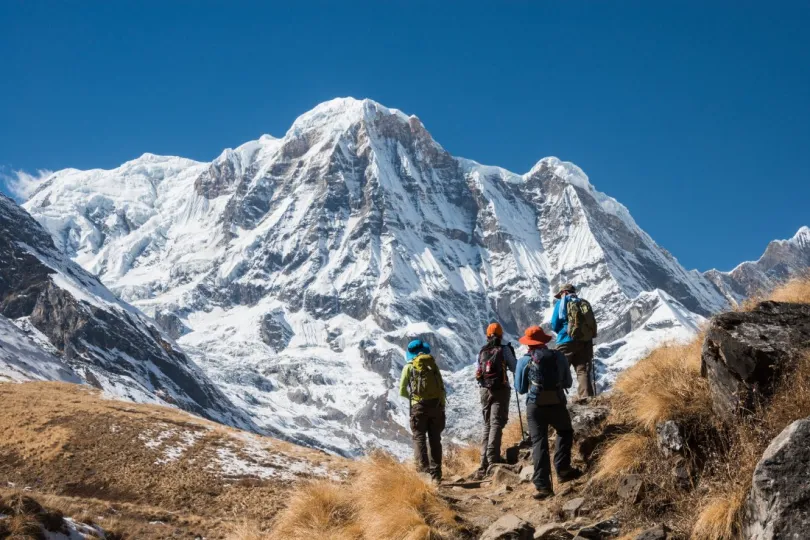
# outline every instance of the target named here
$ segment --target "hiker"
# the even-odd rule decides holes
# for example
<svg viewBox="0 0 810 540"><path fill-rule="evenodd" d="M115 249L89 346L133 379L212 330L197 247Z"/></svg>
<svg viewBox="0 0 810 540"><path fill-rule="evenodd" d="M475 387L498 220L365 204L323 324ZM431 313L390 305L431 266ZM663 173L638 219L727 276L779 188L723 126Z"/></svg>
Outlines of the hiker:
<svg viewBox="0 0 810 540"><path fill-rule="evenodd" d="M530 347L526 354L518 360L515 375L515 389L520 394L527 394L526 403L526 413L531 440L534 471L532 481L537 491L533 498L540 500L553 496L548 438L548 427L552 426L556 432L556 444L554 460L558 481L564 483L575 479L581 476L581 471L571 467L571 456L573 441L573 430L566 402L565 390L573 385L568 359L557 350L548 349L546 345L552 338L539 327L534 326L527 329L519 342Z"/></svg>
<svg viewBox="0 0 810 540"><path fill-rule="evenodd" d="M441 374L433 357L428 343L418 339L408 343L406 355L407 361L402 371L400 386L400 395L409 399L410 423L413 438L416 468L419 472L429 473L434 483L440 483L442 476L442 454L441 433L445 427L445 411L446 393Z"/></svg>
<svg viewBox="0 0 810 540"><path fill-rule="evenodd" d="M501 455L502 432L508 421L509 406L511 390L508 378L508 371L514 372L516 365L515 353L511 343L502 343L503 329L498 322L489 325L486 330L487 342L479 351L476 373L476 379L480 387L480 400L483 417L483 435L480 467L477 473L478 477L484 477L491 465L503 462Z"/></svg>
<svg viewBox="0 0 810 540"><path fill-rule="evenodd" d="M563 353L576 371L578 384L577 395L579 401L595 395L595 384L593 368L593 340L597 335L597 324L590 303L578 297L575 288L572 284L564 284L555 296L556 300L550 324L551 328L557 335L556 339L557 349Z"/></svg>

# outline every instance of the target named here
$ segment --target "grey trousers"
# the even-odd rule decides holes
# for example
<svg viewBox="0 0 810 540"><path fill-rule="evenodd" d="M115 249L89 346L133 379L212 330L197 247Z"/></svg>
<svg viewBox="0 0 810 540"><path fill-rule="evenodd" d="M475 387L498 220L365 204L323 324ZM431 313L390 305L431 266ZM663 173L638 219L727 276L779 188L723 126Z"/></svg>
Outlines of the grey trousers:
<svg viewBox="0 0 810 540"><path fill-rule="evenodd" d="M574 367L576 373L578 384L577 397L580 398L594 396L595 392L593 372L593 341L589 342L570 342L559 345L557 349L563 353L568 360L570 365Z"/></svg>
<svg viewBox="0 0 810 540"><path fill-rule="evenodd" d="M439 399L417 402L412 405L410 421L414 446L415 464L418 471L429 473L434 480L442 480L442 449L441 434L445 427L445 408L441 405Z"/></svg>
<svg viewBox="0 0 810 540"><path fill-rule="evenodd" d="M481 469L487 469L490 465L501 461L501 450L502 432L508 421L509 405L511 394L511 390L508 384L494 389L480 388L480 397L483 419L483 432L481 454Z"/></svg>

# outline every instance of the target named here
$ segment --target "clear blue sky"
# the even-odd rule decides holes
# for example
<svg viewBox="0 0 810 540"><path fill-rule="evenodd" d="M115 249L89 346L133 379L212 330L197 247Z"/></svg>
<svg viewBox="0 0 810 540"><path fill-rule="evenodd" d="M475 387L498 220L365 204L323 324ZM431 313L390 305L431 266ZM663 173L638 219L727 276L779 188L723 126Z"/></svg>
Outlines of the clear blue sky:
<svg viewBox="0 0 810 540"><path fill-rule="evenodd" d="M7 0L0 3L0 165L7 174L14 170L112 167L148 151L205 160L266 132L281 137L295 117L322 101L339 96L368 97L419 116L437 140L453 154L524 173L540 158L551 154L581 165L597 188L624 202L641 226L688 267L729 269L740 261L758 257L770 239L791 237L810 217L810 2L509 1L505 2L233 2L34 2Z"/></svg>

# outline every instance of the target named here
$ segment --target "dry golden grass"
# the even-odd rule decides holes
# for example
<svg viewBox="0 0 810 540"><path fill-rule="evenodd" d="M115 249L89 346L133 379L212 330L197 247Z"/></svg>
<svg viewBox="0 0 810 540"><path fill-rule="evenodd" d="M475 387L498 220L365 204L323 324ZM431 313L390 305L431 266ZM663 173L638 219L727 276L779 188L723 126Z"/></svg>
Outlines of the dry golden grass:
<svg viewBox="0 0 810 540"><path fill-rule="evenodd" d="M671 344L656 349L645 358L624 372L616 382L613 403L613 412L619 420L651 431L657 423L671 419L686 422L698 422L711 417L711 398L707 381L700 377L701 351L704 336L700 335L690 342L682 345Z"/></svg>
<svg viewBox="0 0 810 540"><path fill-rule="evenodd" d="M502 448L506 448L519 444L523 438L523 435L521 431L521 419L513 417L509 421L505 427L504 427L502 439ZM527 429L528 424L524 413L522 412L521 416L523 429Z"/></svg>
<svg viewBox="0 0 810 540"><path fill-rule="evenodd" d="M804 277L791 280L784 284L778 287L769 295L769 299L773 301L795 303L810 304L810 277Z"/></svg>
<svg viewBox="0 0 810 540"><path fill-rule="evenodd" d="M279 516L270 538L277 540L285 539L294 540L326 539L347 540L397 539L410 540L436 540L460 538L462 533L455 513L437 495L436 488L427 482L413 469L384 454L376 454L358 463L356 473L347 485L320 481L297 489L286 508Z"/></svg>
<svg viewBox="0 0 810 540"><path fill-rule="evenodd" d="M446 477L459 476L466 476L476 471L480 466L481 458L480 449L476 446L470 443L465 444L451 443L444 447L443 464L443 471Z"/></svg>
<svg viewBox="0 0 810 540"><path fill-rule="evenodd" d="M596 471L593 477L595 481L604 481L617 478L624 474L640 472L650 461L655 459L656 448L654 439L646 433L631 432L617 436L607 449L602 453L597 464Z"/></svg>
<svg viewBox="0 0 810 540"><path fill-rule="evenodd" d="M35 496L68 515L121 520L127 532L138 538L165 538L168 530L202 533L209 537L231 527L236 521L249 520L266 529L285 502L290 488L289 480L248 477L226 477L205 465L216 462L217 451L224 447L247 460L257 460L244 447L248 439L276 456L284 455L294 462L309 463L336 471L345 470L349 462L323 453L272 439L249 435L170 408L121 402L102 398L90 387L56 383L0 383L0 399L4 413L0 417L0 483L11 482L21 486L40 486ZM176 445L184 434L194 435L193 441L176 460L162 461L165 447ZM159 433L171 433L160 448L150 448L145 444ZM165 522L165 529L147 523Z"/></svg>
<svg viewBox="0 0 810 540"><path fill-rule="evenodd" d="M279 517L271 538L277 539L348 540L358 540L363 537L358 524L358 509L353 495L347 486L325 481L318 481L303 486L296 490L283 513ZM248 540L244 536L239 540Z"/></svg>
<svg viewBox="0 0 810 540"><path fill-rule="evenodd" d="M729 495L712 498L705 503L692 529L691 538L695 540L732 540L737 537L738 524L740 517L740 513L746 493L738 491Z"/></svg>

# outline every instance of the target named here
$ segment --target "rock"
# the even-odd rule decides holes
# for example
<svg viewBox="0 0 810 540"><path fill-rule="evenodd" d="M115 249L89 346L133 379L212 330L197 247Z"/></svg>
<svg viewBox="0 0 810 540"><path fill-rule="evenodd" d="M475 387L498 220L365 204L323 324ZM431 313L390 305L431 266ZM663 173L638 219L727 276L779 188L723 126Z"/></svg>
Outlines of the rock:
<svg viewBox="0 0 810 540"><path fill-rule="evenodd" d="M745 538L753 540L765 540L787 538L805 538L810 528L810 417L795 422L786 428L769 445L755 469L751 491L746 504L743 528Z"/></svg>
<svg viewBox="0 0 810 540"><path fill-rule="evenodd" d="M750 410L772 394L774 382L785 367L792 365L803 346L810 344L810 305L770 302L762 302L749 312L729 312L715 316L708 327L702 353L702 375L708 378L712 395L713 409L717 414L727 418L741 411Z"/></svg>
<svg viewBox="0 0 810 540"><path fill-rule="evenodd" d="M601 540L618 536L620 533L620 525L617 518L613 517L590 526L582 528L577 534L577 537L593 540Z"/></svg>
<svg viewBox="0 0 810 540"><path fill-rule="evenodd" d="M534 540L568 540L572 539L574 535L567 531L563 524L559 523L550 523L537 528L534 534Z"/></svg>
<svg viewBox="0 0 810 540"><path fill-rule="evenodd" d="M505 467L499 466L493 466L494 471L491 478L492 480L492 484L496 486L514 486L520 483L520 479L518 475Z"/></svg>
<svg viewBox="0 0 810 540"><path fill-rule="evenodd" d="M621 477L619 481L619 486L617 490L617 493L620 498L632 504L635 504L639 502L643 496L643 491L644 483L641 475L629 474Z"/></svg>
<svg viewBox="0 0 810 540"><path fill-rule="evenodd" d="M575 498L568 501L563 505L562 510L567 519L572 519L578 516L581 509L585 502L585 499L581 497Z"/></svg>
<svg viewBox="0 0 810 540"><path fill-rule="evenodd" d="M532 453L532 449L530 448L521 448L519 452L519 461L523 462L530 461L531 461Z"/></svg>
<svg viewBox="0 0 810 540"><path fill-rule="evenodd" d="M692 488L692 479L688 469L685 464L685 462L680 462L674 466L672 470L672 474L675 480L676 485L681 489L686 490Z"/></svg>
<svg viewBox="0 0 810 540"><path fill-rule="evenodd" d="M659 448L665 456L670 457L681 452L684 447L684 443L679 425L674 420L667 420L668 421L656 425L657 444Z"/></svg>
<svg viewBox="0 0 810 540"><path fill-rule="evenodd" d="M522 468L519 474L519 478L521 483L526 483L531 482L533 477L534 471L534 467L527 465Z"/></svg>
<svg viewBox="0 0 810 540"><path fill-rule="evenodd" d="M609 407L590 404L570 404L568 407L575 435L575 446L582 460L587 463L597 448L622 430L621 426L605 423L610 411Z"/></svg>
<svg viewBox="0 0 810 540"><path fill-rule="evenodd" d="M648 529L638 534L634 538L634 540L667 540L669 537L669 529L664 525L659 525L659 526Z"/></svg>
<svg viewBox="0 0 810 540"><path fill-rule="evenodd" d="M479 540L533 540L535 530L532 525L513 514L508 514L503 516L490 526L482 535Z"/></svg>

